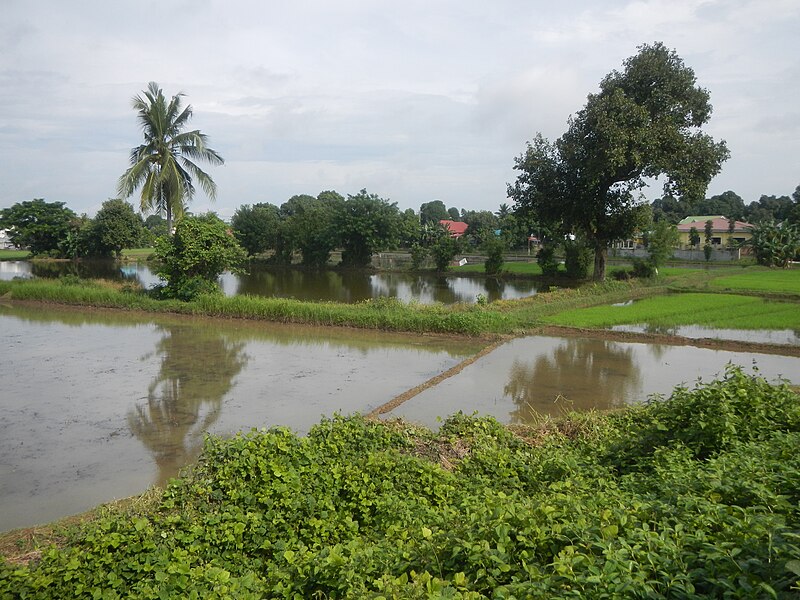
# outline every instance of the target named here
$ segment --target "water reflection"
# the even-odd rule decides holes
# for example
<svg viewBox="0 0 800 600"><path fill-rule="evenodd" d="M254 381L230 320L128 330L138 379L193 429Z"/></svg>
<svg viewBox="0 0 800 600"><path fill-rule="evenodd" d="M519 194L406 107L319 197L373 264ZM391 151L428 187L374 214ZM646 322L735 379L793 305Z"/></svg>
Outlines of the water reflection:
<svg viewBox="0 0 800 600"><path fill-rule="evenodd" d="M729 362L749 369L755 364L763 376L770 380L788 378L796 383L800 380L800 358L767 354L741 353L693 347L616 342L584 338L556 338L545 336L532 336L512 340L463 369L459 374L415 396L390 413L387 417L401 417L436 428L441 419L458 411L490 415L505 423L535 423L544 415L558 416L566 410L605 410L643 401L652 394L669 395L676 385L693 385L699 379L708 380L723 374Z"/></svg>
<svg viewBox="0 0 800 600"><path fill-rule="evenodd" d="M127 419L131 431L153 455L158 468L157 485L163 486L183 466L196 459L202 447L203 436L217 420L220 414L223 399L233 387L235 378L247 362L244 343L230 341L210 329L204 329L201 333L187 326L160 327L164 334L156 346L155 354L161 357L159 373L148 386L147 404L138 404L128 414ZM146 362L151 357L147 355L141 359Z"/></svg>
<svg viewBox="0 0 800 600"><path fill-rule="evenodd" d="M372 273L361 271L310 270L286 268L272 268L260 265L252 265L248 274L241 275L225 274L219 280L226 295L244 294L314 301L330 301L352 303L380 297L393 297L405 302L453 304L459 302L473 303L480 295L489 301L527 297L537 293L536 283L530 280L515 279L508 282L496 279L448 274L390 272ZM84 278L101 278L115 280L137 281L146 289L161 282L145 263L120 263L108 260L75 262L65 261L0 261L0 279L11 279L15 277L32 277L53 278L66 275L73 275Z"/></svg>
<svg viewBox="0 0 800 600"><path fill-rule="evenodd" d="M509 370L508 380L504 387L504 393L517 407L509 414L513 422L533 423L540 414L551 414L557 410L605 410L621 406L632 390L641 389L641 376L639 368L634 361L632 349L613 342L587 339L568 339L547 353L543 353L532 360L514 359Z"/></svg>
<svg viewBox="0 0 800 600"><path fill-rule="evenodd" d="M106 312L47 306L17 306L13 303L0 303L0 328L3 344L3 367L0 371L0 519L0 531L43 522L78 512L104 501L139 493L154 483L163 483L198 454L204 431L224 436L255 427L287 426L303 434L323 416L371 411L376 406L448 369L483 348L481 341L321 328L246 321L226 321L157 315L144 318L121 311Z"/></svg>

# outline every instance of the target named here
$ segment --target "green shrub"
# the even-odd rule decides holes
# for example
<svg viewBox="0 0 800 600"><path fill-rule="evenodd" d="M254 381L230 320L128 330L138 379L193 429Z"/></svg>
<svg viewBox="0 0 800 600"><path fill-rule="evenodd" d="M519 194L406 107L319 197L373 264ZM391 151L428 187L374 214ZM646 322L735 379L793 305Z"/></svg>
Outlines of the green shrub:
<svg viewBox="0 0 800 600"><path fill-rule="evenodd" d="M586 279L593 264L593 251L582 240L566 240L564 245L565 253L565 267L568 277L577 280Z"/></svg>
<svg viewBox="0 0 800 600"><path fill-rule="evenodd" d="M555 247L550 245L546 246L542 246L537 253L537 263L541 269L544 276L551 277L557 275L559 266L558 262L555 257Z"/></svg>

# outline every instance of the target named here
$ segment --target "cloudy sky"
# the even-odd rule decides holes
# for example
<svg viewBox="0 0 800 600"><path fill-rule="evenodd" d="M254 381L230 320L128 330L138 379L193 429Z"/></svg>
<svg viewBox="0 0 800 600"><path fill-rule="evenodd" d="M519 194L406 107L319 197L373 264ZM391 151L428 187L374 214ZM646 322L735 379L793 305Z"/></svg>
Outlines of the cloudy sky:
<svg viewBox="0 0 800 600"><path fill-rule="evenodd" d="M800 182L800 8L798 0L567 0L560 2L532 0L295 0L291 3L259 0L169 0L125 2L102 0L0 0L0 208L35 198L64 202L76 212L93 215L105 199L115 196L116 180L127 168L130 149L142 141L130 99L156 80L168 96L182 91L195 110L191 126L204 131L227 164L208 168L219 189L215 204L198 192L192 211L214 210L227 219L240 205L267 202L280 205L293 195L332 189L346 195L364 188L407 209L437 198L457 208L496 210L506 199L506 184L514 180L513 160L538 131L552 140L564 133L568 116L581 108L602 78L644 43L659 41L676 50L710 92L715 111L706 131L727 142L732 156L709 187L708 196L732 189L749 202L763 194L790 195Z"/></svg>

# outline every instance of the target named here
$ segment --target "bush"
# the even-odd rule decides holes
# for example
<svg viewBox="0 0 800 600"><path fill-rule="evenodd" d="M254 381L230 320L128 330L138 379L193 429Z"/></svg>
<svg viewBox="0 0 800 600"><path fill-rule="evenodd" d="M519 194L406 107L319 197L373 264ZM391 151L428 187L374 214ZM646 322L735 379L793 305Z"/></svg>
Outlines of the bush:
<svg viewBox="0 0 800 600"><path fill-rule="evenodd" d="M566 240L564 245L565 251L565 268L569 278L577 280L585 279L588 277L590 269L593 263L593 252L585 243L579 240Z"/></svg>
<svg viewBox="0 0 800 600"><path fill-rule="evenodd" d="M161 291L164 296L188 301L200 294L217 288L217 279L225 270L236 270L246 258L246 254L224 222L215 215L210 213L202 216L184 217L177 223L174 236L159 238L155 252L159 264L156 273L168 283Z"/></svg>
<svg viewBox="0 0 800 600"><path fill-rule="evenodd" d="M555 257L555 247L550 245L541 247L537 253L537 263L542 271L543 275L551 277L558 274L559 264Z"/></svg>
<svg viewBox="0 0 800 600"><path fill-rule="evenodd" d="M487 254L487 258L484 265L485 274L495 276L501 273L504 262L504 243L500 238L492 234L488 234L491 236L486 239L483 245L484 250Z"/></svg>

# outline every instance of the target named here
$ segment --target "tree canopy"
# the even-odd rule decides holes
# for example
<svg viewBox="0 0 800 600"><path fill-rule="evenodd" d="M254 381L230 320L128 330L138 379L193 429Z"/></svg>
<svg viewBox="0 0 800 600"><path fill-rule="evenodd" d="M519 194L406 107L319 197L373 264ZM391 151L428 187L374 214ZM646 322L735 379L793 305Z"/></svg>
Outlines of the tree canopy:
<svg viewBox="0 0 800 600"><path fill-rule="evenodd" d="M709 119L712 111L708 91L696 85L695 74L674 51L659 43L640 46L637 54L625 60L622 72L614 70L601 81L599 93L589 95L585 107L568 120L568 130L552 144L538 133L523 154L516 158L514 168L520 172L515 183L508 186L508 193L521 213L530 213L562 233L576 233L585 239L595 253L594 279L604 279L607 248L614 240L630 236L637 227L643 225L649 211L641 202L638 193L649 181L664 175L664 193L678 198L702 199L708 184L729 154L725 142L717 142L699 130Z"/></svg>
<svg viewBox="0 0 800 600"><path fill-rule="evenodd" d="M98 212L91 226L91 243L92 249L91 254L101 256L113 255L120 257L123 248L135 247L141 239L143 228L143 221L130 204L120 199L110 199L104 203Z"/></svg>
<svg viewBox="0 0 800 600"><path fill-rule="evenodd" d="M138 111L138 118L144 138L144 143L132 149L130 156L131 167L118 180L118 193L124 198L131 196L137 188L141 187L141 212L154 211L165 214L168 227L171 231L173 216L180 216L194 195L193 178L197 180L208 197L213 200L216 195L216 185L210 176L197 165L197 160L220 166L225 160L207 144L207 136L198 130L183 131L192 116L192 105L182 106L183 93L178 93L168 101L157 83L150 82L147 90L133 98L133 108Z"/></svg>
<svg viewBox="0 0 800 600"><path fill-rule="evenodd" d="M17 203L0 211L0 229L8 229L8 236L15 245L21 248L27 248L32 255L50 254L58 256L66 254L65 245L71 229L71 223L76 217L75 213L66 207L64 202L46 202L43 198Z"/></svg>

